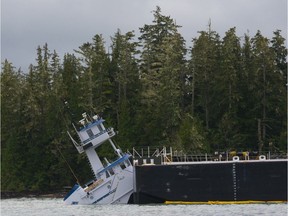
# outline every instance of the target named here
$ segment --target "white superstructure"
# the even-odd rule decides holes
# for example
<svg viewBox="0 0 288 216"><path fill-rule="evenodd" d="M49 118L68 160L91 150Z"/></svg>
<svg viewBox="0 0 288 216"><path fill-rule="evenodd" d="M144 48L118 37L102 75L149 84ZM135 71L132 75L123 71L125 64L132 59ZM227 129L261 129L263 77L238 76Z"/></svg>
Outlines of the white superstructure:
<svg viewBox="0 0 288 216"><path fill-rule="evenodd" d="M128 203L130 197L133 192L133 168L129 160L130 154L123 154L120 149L117 149L111 138L116 135L113 128L105 128L103 124L104 120L97 115L91 117L85 113L82 113L83 119L79 121L82 126L79 130L73 125L77 134L80 139L80 142L75 141L68 131L69 136L79 153L85 153L90 163L95 178L83 187L76 183L69 193L65 196L64 201L67 204L103 204L124 203ZM106 141L109 142L117 155L117 159L112 162L106 161L105 166L101 161L97 153L97 148Z"/></svg>

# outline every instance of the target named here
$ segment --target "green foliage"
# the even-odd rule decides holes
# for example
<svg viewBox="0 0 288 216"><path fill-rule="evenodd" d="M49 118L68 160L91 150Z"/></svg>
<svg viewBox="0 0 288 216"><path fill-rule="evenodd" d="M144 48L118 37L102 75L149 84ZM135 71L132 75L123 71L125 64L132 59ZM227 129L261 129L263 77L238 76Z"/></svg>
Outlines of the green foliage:
<svg viewBox="0 0 288 216"><path fill-rule="evenodd" d="M140 30L141 34L137 42L133 31L122 34L119 29L111 39L111 53L106 52L104 39L98 34L93 37L91 42L84 43L76 50L76 54L65 54L61 61L56 51L50 52L47 44L36 49L36 65L30 65L28 73L17 71L7 59L2 63L1 86L1 190L22 191L44 191L59 190L65 186L74 184L75 180L66 163L67 161L83 185L91 176L90 168L84 155L78 155L65 131L72 129L71 122L77 122L83 112L100 113L106 119L107 125L115 127L117 132L116 141L124 151L135 146L170 146L186 152L208 152L231 149L248 150L280 150L287 151L287 92L286 88L287 76L287 52L285 41L279 30L275 31L272 39L265 38L259 30L253 38L246 34L243 38L236 35L236 27L229 29L222 38L209 26L208 31L200 31L198 37L194 37L189 59L186 55L185 41L179 32L180 26L169 16L162 15L159 6L153 13L154 18L151 24L145 24ZM113 152L110 146L105 144L100 147L100 157L113 157Z"/></svg>
<svg viewBox="0 0 288 216"><path fill-rule="evenodd" d="M179 127L181 116L181 103L183 95L181 90L181 86L183 83L183 75L185 71L185 62L184 58L186 53L185 42L181 35L177 32L179 27L175 23L169 16L162 15L159 6L154 13L153 25L145 25L139 30L142 34L139 39L143 47L141 54L140 71L142 88L141 95L141 115L140 119L144 118L141 122L144 134L139 142L144 145L177 145L177 132Z"/></svg>
<svg viewBox="0 0 288 216"><path fill-rule="evenodd" d="M219 102L215 104L213 100L217 95L215 91L213 91L216 84L216 76L220 71L219 67L220 55L220 41L219 36L216 32L211 30L211 26L209 26L209 30L207 32L201 31L199 38L193 39L194 45L191 51L192 57L191 55L190 66L192 71L192 75L193 88L192 92L194 99L192 108L193 112L198 112L205 121L205 126L208 131L211 126L211 113L220 111L217 106Z"/></svg>
<svg viewBox="0 0 288 216"><path fill-rule="evenodd" d="M117 141L120 142L123 149L127 149L134 145L135 140L131 139L133 136L133 130L135 130L135 121L136 113L139 107L138 106L140 84L137 61L136 56L139 52L137 49L138 43L133 41L135 36L133 32L128 32L123 36L120 31L119 29L112 39L112 57L111 61L110 70L111 81L113 84L113 88L114 96L112 100L113 107L112 105L114 119L116 119L115 125L118 131L122 131L117 137Z"/></svg>
<svg viewBox="0 0 288 216"><path fill-rule="evenodd" d="M209 146L206 139L207 136L204 128L203 125L199 119L188 114L187 114L182 121L179 132L179 136L181 141L181 144L180 149L184 149L186 153L197 152L209 152Z"/></svg>

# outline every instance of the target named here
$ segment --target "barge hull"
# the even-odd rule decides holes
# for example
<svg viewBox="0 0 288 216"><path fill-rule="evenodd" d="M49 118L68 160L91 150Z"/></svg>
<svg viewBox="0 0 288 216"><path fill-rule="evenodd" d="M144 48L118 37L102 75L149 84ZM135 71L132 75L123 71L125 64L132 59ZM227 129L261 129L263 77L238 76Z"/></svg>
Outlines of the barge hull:
<svg viewBox="0 0 288 216"><path fill-rule="evenodd" d="M202 163L184 164L156 165L135 166L134 187L134 203L140 204L173 202L194 203L232 202L234 203L246 201L265 202L287 202L287 160L267 160L263 161L244 161L218 162Z"/></svg>

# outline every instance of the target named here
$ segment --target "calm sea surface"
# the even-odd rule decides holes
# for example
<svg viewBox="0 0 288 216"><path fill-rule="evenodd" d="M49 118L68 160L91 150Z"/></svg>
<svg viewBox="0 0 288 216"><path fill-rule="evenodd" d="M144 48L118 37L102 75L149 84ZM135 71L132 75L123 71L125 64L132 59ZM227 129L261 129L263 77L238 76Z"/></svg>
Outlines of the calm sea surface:
<svg viewBox="0 0 288 216"><path fill-rule="evenodd" d="M44 199L22 198L20 199L5 199L1 200L1 216L43 216L84 216L128 216L130 215L137 216L141 215L146 216L159 215L170 216L186 216L190 215L197 216L226 216L243 215L280 216L287 216L287 204L271 204L227 205L92 205L86 206L76 205L72 206L64 205L61 199L50 199L46 198Z"/></svg>

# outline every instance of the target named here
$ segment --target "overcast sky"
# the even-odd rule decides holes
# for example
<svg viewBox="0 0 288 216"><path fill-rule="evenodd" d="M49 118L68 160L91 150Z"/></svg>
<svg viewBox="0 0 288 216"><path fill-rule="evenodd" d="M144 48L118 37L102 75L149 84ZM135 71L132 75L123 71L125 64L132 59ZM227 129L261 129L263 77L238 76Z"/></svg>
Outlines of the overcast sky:
<svg viewBox="0 0 288 216"><path fill-rule="evenodd" d="M1 0L1 63L4 59L8 59L17 68L21 67L25 73L28 69L29 64L35 64L36 52L37 45L43 46L47 41L48 47L51 51L56 50L62 60L65 53L74 53L73 49L76 49L84 43L91 41L93 36L97 34L102 34L106 42L107 47L111 44L110 37L114 35L118 28L124 33L128 31L135 30L136 35L139 36L139 27L152 23L153 17L152 11L156 9L156 5L160 6L163 15L169 15L176 20L177 24L182 26L180 32L187 42L187 47L191 46L191 39L198 36L197 31L207 30L207 26L210 18L212 23L212 27L222 38L226 31L235 26L237 31L237 36L242 36L249 31L249 34L252 38L259 29L263 35L269 38L273 37L273 31L278 29L282 30L282 36L287 38L287 0Z"/></svg>

